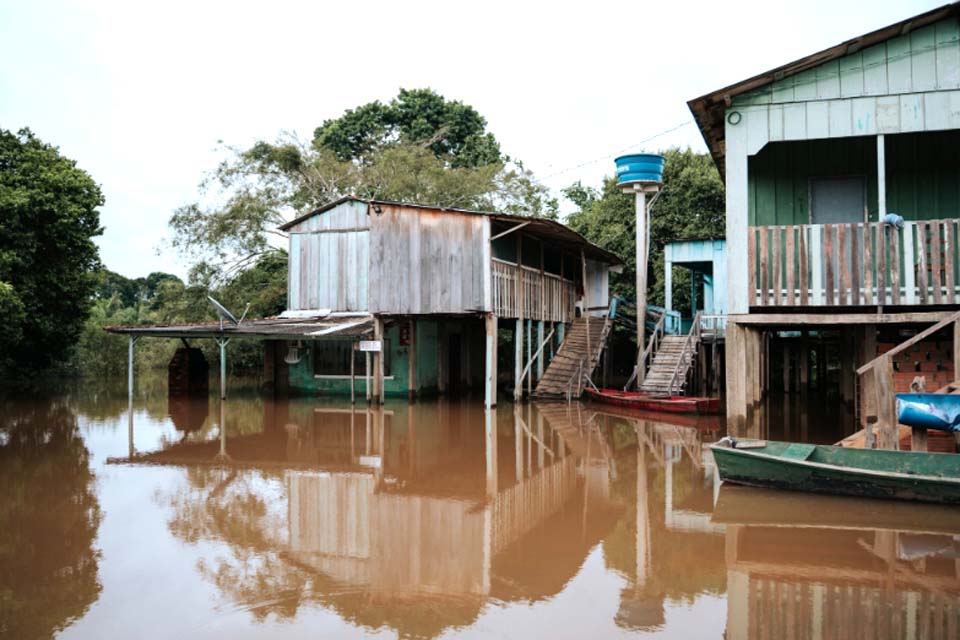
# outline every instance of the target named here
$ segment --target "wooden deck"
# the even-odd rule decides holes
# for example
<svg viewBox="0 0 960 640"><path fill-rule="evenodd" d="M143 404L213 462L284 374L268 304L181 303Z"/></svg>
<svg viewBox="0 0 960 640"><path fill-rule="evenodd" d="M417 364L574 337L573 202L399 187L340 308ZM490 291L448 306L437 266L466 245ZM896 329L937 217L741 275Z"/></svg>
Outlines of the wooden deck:
<svg viewBox="0 0 960 640"><path fill-rule="evenodd" d="M574 307L577 297L573 281L559 276L526 266L520 267L513 263L495 258L491 260L494 313L501 318L516 318L522 316L527 319L540 320L552 322L570 322L574 315ZM522 283L522 296L517 295L518 281Z"/></svg>

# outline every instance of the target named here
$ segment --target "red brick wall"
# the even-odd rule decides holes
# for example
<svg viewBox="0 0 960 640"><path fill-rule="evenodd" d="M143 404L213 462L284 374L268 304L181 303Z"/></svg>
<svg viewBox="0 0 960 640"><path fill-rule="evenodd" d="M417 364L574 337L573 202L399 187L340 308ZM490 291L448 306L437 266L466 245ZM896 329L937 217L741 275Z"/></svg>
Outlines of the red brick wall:
<svg viewBox="0 0 960 640"><path fill-rule="evenodd" d="M910 393L910 384L916 376L925 376L927 392L933 392L954 380L952 344L945 340L931 340L918 343L894 357L894 385L896 393ZM878 354L886 353L895 347L898 343L886 342L878 342Z"/></svg>

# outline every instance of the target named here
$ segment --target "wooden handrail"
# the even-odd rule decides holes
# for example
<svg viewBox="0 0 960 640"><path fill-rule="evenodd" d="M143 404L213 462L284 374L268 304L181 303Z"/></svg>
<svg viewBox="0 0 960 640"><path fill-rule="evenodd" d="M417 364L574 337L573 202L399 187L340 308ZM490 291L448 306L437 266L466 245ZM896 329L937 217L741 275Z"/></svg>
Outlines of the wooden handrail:
<svg viewBox="0 0 960 640"><path fill-rule="evenodd" d="M862 375L880 363L885 358L890 358L896 355L933 334L960 320L960 310L907 340L885 353L878 356L869 362L857 369L857 374Z"/></svg>
<svg viewBox="0 0 960 640"><path fill-rule="evenodd" d="M684 341L681 351L670 380L668 388L671 394L674 393L676 377L679 375L680 368L686 357L691 344L692 339L696 336L699 341L700 331L700 322L701 314L699 311L695 314L690 331Z"/></svg>

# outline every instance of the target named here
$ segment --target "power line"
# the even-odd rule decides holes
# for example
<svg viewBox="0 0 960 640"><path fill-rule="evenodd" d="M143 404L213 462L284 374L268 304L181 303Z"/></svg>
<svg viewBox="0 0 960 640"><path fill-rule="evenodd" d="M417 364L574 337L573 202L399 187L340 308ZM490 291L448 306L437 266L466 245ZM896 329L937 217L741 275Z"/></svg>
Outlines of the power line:
<svg viewBox="0 0 960 640"><path fill-rule="evenodd" d="M619 155L627 151L680 129L693 123L693 120L688 120L684 122L637 142L617 151L608 154L555 172L541 178L541 181L602 161L606 160Z"/></svg>

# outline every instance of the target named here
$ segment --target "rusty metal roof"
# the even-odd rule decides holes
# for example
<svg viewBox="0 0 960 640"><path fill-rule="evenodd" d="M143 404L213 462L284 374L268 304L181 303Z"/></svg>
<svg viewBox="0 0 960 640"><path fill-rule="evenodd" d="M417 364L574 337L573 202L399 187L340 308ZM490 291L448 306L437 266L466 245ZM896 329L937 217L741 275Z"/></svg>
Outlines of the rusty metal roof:
<svg viewBox="0 0 960 640"><path fill-rule="evenodd" d="M345 196L300 216L281 226L280 230L286 230L315 215L319 215L345 202L352 201L365 203L372 208L378 205L401 207L434 211L446 213L487 216L494 220L518 224L527 222L526 230L553 241L558 245L571 250L582 251L590 258L615 265L620 265L624 262L613 253L591 242L569 227L557 221L539 217L446 207L413 203L359 198L355 196Z"/></svg>
<svg viewBox="0 0 960 640"><path fill-rule="evenodd" d="M834 46L791 62L691 100L687 104L695 119L722 177L725 172L725 112L734 97L812 68L906 33L918 28L960 13L960 2L954 2L846 41Z"/></svg>
<svg viewBox="0 0 960 640"><path fill-rule="evenodd" d="M175 338L207 338L234 337L258 339L319 340L354 340L373 336L373 316L365 314L329 314L329 315L305 318L270 318L243 322L239 325L225 324L222 331L219 322L192 323L173 325L130 325L105 327L105 330L112 333L140 336Z"/></svg>

